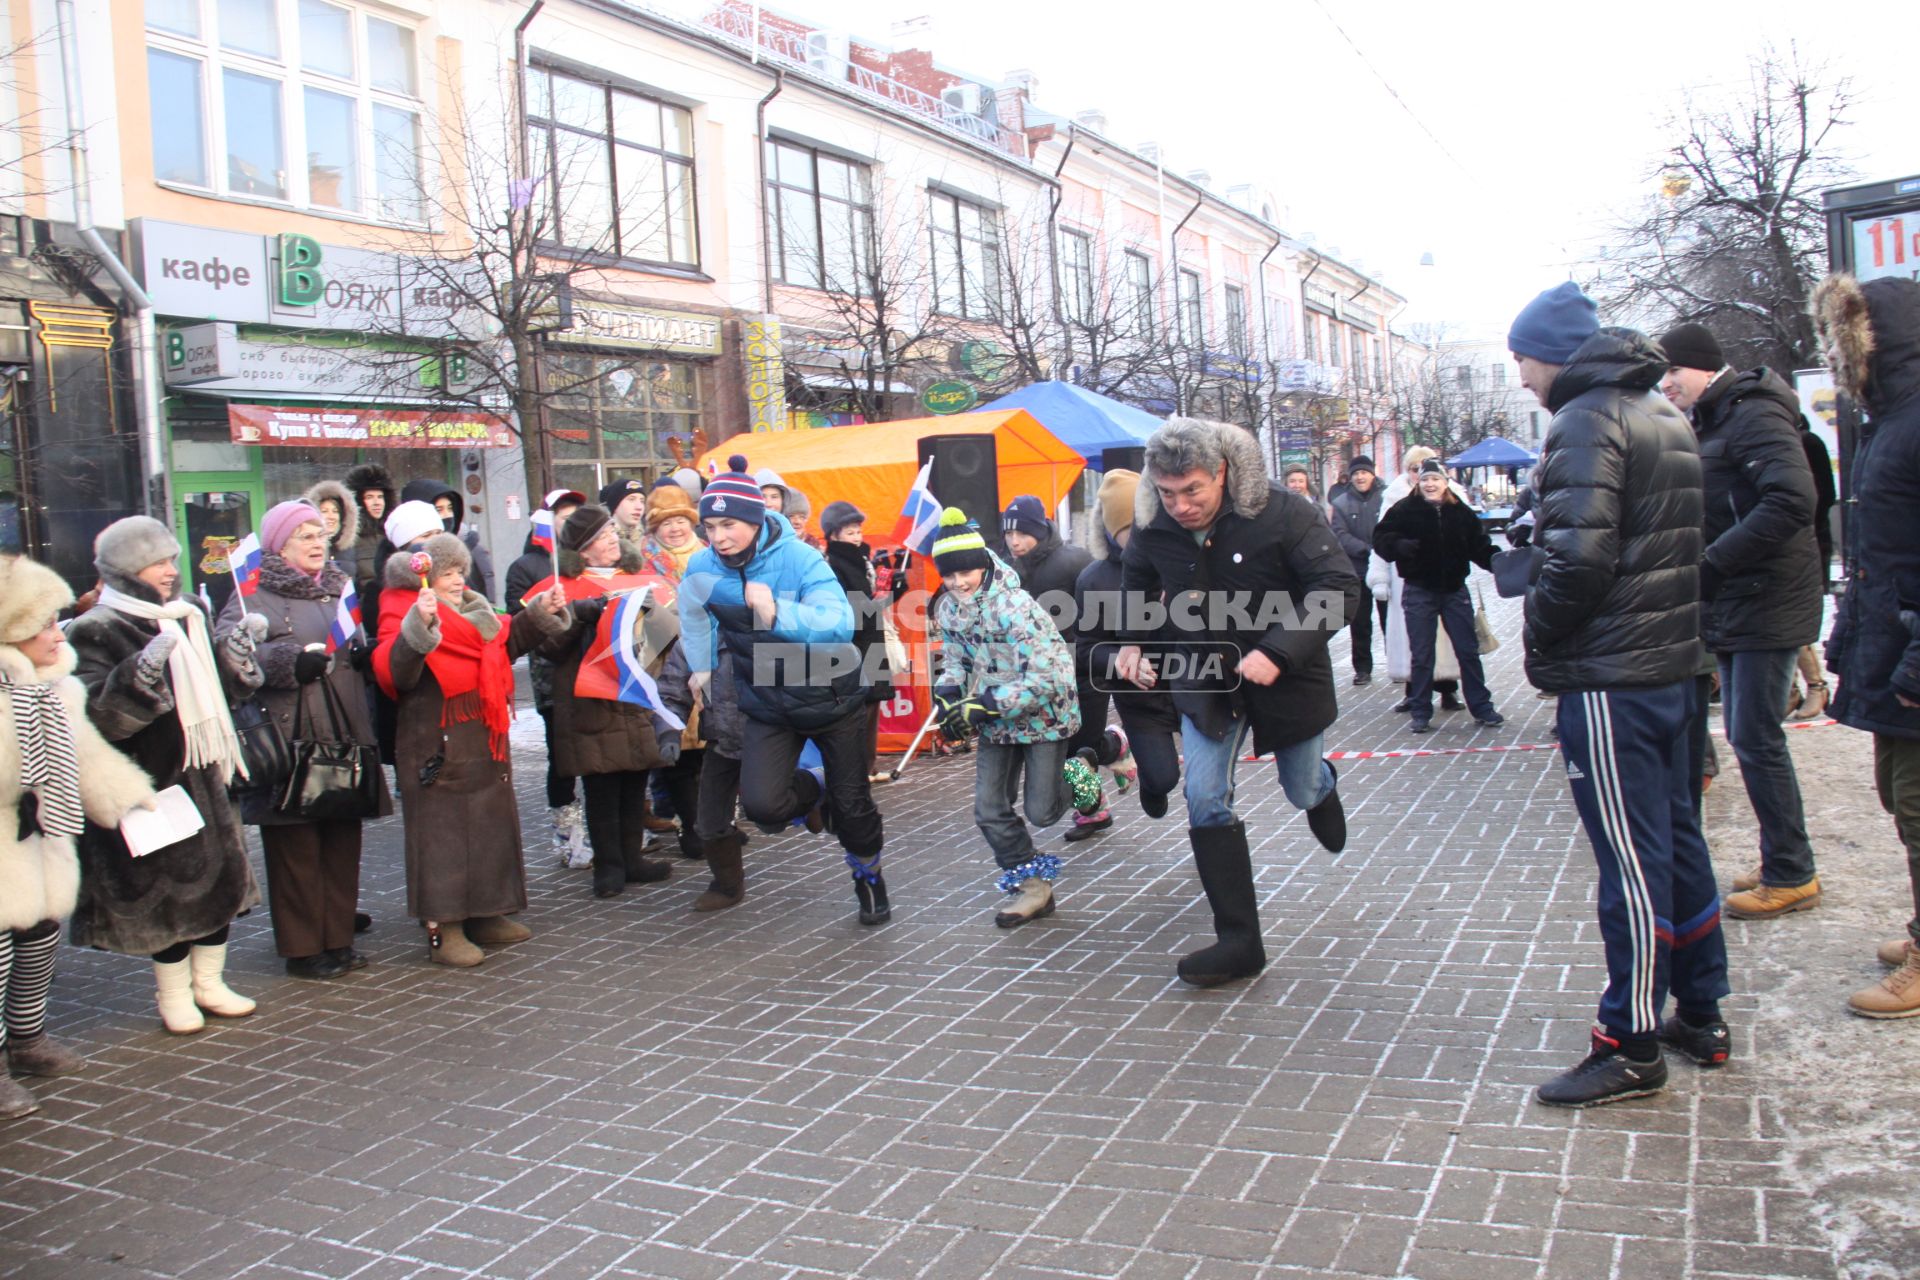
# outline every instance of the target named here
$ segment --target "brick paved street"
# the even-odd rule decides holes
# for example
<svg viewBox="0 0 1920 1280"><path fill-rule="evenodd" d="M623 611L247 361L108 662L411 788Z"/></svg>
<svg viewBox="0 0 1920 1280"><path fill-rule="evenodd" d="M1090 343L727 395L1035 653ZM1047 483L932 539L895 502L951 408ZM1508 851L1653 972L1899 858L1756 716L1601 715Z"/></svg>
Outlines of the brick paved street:
<svg viewBox="0 0 1920 1280"><path fill-rule="evenodd" d="M1601 974L1590 866L1553 750L1343 763L1353 843L1339 860L1320 852L1261 767L1242 774L1271 965L1257 981L1201 993L1174 980L1174 959L1210 934L1178 814L1157 824L1123 802L1114 831L1069 856L1055 917L1013 932L991 927L990 859L969 818L971 759L923 765L883 792L894 923L862 930L837 848L803 835L752 841L746 904L709 918L688 910L705 877L683 862L672 881L600 903L538 843L530 854L533 939L463 973L428 965L419 929L404 920L397 820L371 835L364 900L376 917L367 970L330 984L285 979L260 912L235 929L234 984L262 1001L258 1016L184 1039L160 1031L144 963L66 950L52 1024L92 1056L86 1075L33 1085L45 1112L0 1128L0 1275L24 1277L831 1277L1456 1277L1911 1276L1920 1273L1920 1026L1849 1019L1843 997L1877 975L1871 948L1903 919L1904 863L1871 794L1867 739L1834 726L1794 732L1828 895L1820 910L1759 926L1730 923L1737 1061L1713 1075L1677 1062L1665 1096L1576 1115L1538 1108L1529 1087L1580 1056ZM1330 749L1547 743L1550 712L1520 677L1516 612L1502 603L1492 681L1509 725L1486 731L1453 714L1426 740L1409 738L1382 684L1347 697ZM1752 828L1723 744L1724 773L1709 799L1721 872L1744 866ZM519 779L529 832L539 827L538 720L522 718Z"/></svg>

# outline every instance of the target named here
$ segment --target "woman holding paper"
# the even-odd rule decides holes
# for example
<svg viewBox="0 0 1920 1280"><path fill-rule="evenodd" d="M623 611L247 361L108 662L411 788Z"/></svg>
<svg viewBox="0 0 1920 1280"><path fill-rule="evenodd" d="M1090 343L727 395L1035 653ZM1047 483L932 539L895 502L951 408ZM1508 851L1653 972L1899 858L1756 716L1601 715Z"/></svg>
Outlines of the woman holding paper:
<svg viewBox="0 0 1920 1280"><path fill-rule="evenodd" d="M195 597L179 595L181 547L164 524L135 515L110 524L95 540L95 564L104 585L97 605L70 625L65 637L77 653L77 674L89 691L88 713L99 732L145 770L157 788L181 787L205 824L184 838L136 858L119 830L89 826L79 844L83 880L70 931L74 944L153 958L159 1011L168 1032L185 1035L204 1028L203 1012L230 1018L251 1015L255 1002L230 991L223 979L229 924L259 903L242 832L226 790L237 776L244 780L241 750L229 713L230 702L260 685L254 650L265 621L256 617L214 643L205 609Z"/></svg>
<svg viewBox="0 0 1920 1280"><path fill-rule="evenodd" d="M71 676L76 659L57 625L57 614L74 600L68 585L55 572L26 559L0 557L0 1002L5 1005L0 1037L12 1073L30 1077L63 1076L83 1067L81 1056L44 1033L45 1014L60 934L58 921L74 909L80 877L74 842L85 818L112 827L130 810L154 802L146 775L102 739L85 715L86 689ZM0 1121L33 1113L40 1105L24 1087L0 1072Z"/></svg>
<svg viewBox="0 0 1920 1280"><path fill-rule="evenodd" d="M344 643L333 634L351 580L330 557L332 542L322 510L303 501L289 501L270 508L259 526L263 553L258 586L253 596L231 595L215 634L221 644L252 617L266 623L254 657L262 675L260 700L288 742L295 740L298 721L308 737L332 741L337 718L346 739L368 747L376 744L365 680L371 650L357 628L343 624ZM363 825L359 819L314 822L278 813L273 789L255 788L242 794L242 820L260 828L275 944L289 975L328 980L367 963L353 947ZM379 781L382 816L393 812L383 770Z"/></svg>
<svg viewBox="0 0 1920 1280"><path fill-rule="evenodd" d="M418 553L397 553L387 562L374 670L382 689L397 702L396 768L403 806L409 914L421 920L428 933L430 961L460 967L477 965L485 958L480 946L516 943L532 936L525 926L509 918L527 907L522 841L508 743L513 693L512 662L538 640L563 629L564 596L554 591L536 597L508 624L479 593L466 587L470 556L459 536L444 532L430 537Z"/></svg>

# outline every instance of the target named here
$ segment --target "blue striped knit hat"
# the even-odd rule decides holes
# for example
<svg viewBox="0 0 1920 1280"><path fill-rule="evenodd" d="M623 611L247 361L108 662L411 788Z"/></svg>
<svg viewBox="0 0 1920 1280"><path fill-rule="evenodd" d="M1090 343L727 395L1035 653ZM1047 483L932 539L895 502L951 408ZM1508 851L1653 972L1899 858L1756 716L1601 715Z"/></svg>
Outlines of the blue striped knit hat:
<svg viewBox="0 0 1920 1280"><path fill-rule="evenodd" d="M758 526L764 522L766 515L766 503L760 487L748 470L748 461L744 456L735 454L728 459L729 470L713 479L706 487L699 500L698 508L701 519L716 518L730 518Z"/></svg>

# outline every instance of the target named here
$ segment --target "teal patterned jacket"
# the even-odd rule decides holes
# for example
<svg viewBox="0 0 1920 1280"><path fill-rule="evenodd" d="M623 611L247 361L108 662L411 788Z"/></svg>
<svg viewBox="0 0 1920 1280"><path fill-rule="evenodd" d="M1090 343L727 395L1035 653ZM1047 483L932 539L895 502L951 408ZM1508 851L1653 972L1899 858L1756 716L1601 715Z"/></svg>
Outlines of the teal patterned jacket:
<svg viewBox="0 0 1920 1280"><path fill-rule="evenodd" d="M982 739L1003 746L1070 738L1080 728L1080 717L1073 652L1048 614L1019 584L1015 572L996 555L983 589L964 603L943 591L931 616L941 645L934 686L956 686L971 694L990 692L1002 713L981 727Z"/></svg>

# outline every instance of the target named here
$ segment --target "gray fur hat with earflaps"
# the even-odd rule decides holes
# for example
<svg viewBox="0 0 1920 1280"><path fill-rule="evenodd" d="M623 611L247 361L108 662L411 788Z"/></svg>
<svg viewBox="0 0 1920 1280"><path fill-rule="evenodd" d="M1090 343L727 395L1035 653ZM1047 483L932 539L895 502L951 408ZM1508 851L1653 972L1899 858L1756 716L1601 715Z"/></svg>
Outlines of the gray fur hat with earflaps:
<svg viewBox="0 0 1920 1280"><path fill-rule="evenodd" d="M127 593L146 599L155 593L137 580L137 574L162 561L177 560L181 553L181 545L166 525L148 516L134 515L115 521L100 532L94 543L96 569L107 584Z"/></svg>

